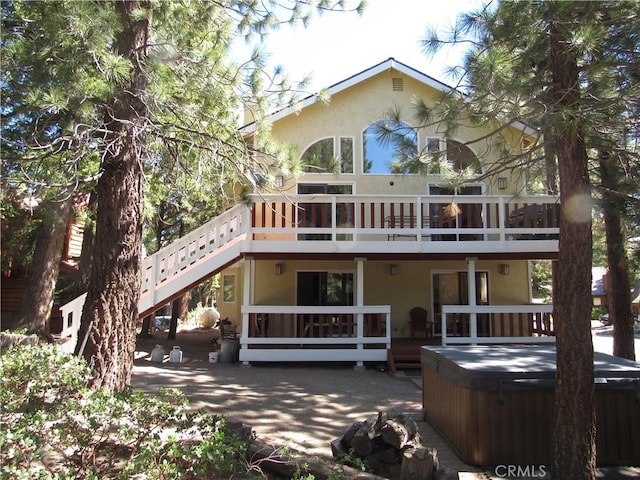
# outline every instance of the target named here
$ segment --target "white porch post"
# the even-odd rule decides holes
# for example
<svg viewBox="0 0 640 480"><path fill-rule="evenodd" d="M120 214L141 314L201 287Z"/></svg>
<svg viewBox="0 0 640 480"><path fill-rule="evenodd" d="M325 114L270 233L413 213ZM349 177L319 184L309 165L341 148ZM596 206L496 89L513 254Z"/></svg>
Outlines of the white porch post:
<svg viewBox="0 0 640 480"><path fill-rule="evenodd" d="M364 261L367 259L360 257L356 257L356 306L360 307L364 306ZM356 332L357 338L357 350L363 350L364 322L364 316L362 312L358 312L356 315L356 324L357 328ZM363 361L359 360L356 364L357 367L363 367Z"/></svg>
<svg viewBox="0 0 640 480"><path fill-rule="evenodd" d="M245 307L253 304L254 300L254 293L255 261L253 257L246 257L244 261L243 276L243 287L242 306ZM243 311L242 316L241 347L244 345L248 345L249 331L249 313ZM243 361L243 365L249 365L249 361Z"/></svg>
<svg viewBox="0 0 640 480"><path fill-rule="evenodd" d="M467 258L468 286L468 304L471 308L477 306L476 301L477 296L476 293L476 277L475 275L476 271L475 266L476 258L470 257ZM477 314L474 308L470 316L470 337L472 345L476 345L477 333Z"/></svg>

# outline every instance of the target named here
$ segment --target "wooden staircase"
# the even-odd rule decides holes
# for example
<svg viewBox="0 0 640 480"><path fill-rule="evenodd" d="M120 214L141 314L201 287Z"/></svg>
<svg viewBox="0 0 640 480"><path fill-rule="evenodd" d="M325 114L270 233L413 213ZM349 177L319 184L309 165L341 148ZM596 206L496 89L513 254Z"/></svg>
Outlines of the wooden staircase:
<svg viewBox="0 0 640 480"><path fill-rule="evenodd" d="M138 309L140 318L145 317L172 300L241 258L244 251L244 245L250 225L250 210L246 205L242 204L234 207L144 259L142 263L142 281ZM60 307L63 321L62 330L59 336L64 351L75 348L86 292Z"/></svg>
<svg viewBox="0 0 640 480"><path fill-rule="evenodd" d="M424 345L439 345L438 339L428 338L412 338L410 339L393 339L391 347L387 352L387 369L389 373L393 374L400 370L417 370L421 369L421 347Z"/></svg>

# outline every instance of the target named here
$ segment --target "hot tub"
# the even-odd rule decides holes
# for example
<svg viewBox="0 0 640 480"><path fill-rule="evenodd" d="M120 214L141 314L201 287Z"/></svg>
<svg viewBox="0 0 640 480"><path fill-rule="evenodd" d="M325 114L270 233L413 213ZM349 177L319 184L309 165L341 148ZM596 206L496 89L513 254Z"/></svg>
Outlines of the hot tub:
<svg viewBox="0 0 640 480"><path fill-rule="evenodd" d="M427 419L447 440L464 462L480 466L551 464L555 366L555 346L462 346L457 347L422 347L421 354L423 386L423 405ZM597 430L597 461L599 465L640 465L640 364L597 352L594 357Z"/></svg>

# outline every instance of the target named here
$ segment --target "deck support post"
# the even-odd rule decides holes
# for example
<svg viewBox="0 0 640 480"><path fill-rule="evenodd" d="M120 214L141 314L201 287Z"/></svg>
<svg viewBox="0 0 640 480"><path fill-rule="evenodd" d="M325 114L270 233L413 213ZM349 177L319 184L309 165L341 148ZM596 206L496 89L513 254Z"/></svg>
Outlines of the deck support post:
<svg viewBox="0 0 640 480"><path fill-rule="evenodd" d="M243 281L243 285L242 306L254 305L254 300L255 262L254 258L249 256L244 258ZM243 311L242 316L242 326L240 344L241 349L244 343L246 347L249 334L249 313ZM243 361L243 365L249 365L249 361Z"/></svg>
<svg viewBox="0 0 640 480"><path fill-rule="evenodd" d="M367 259L360 257L356 257L356 306L360 307L364 306L364 261ZM357 330L356 334L358 339L357 350L363 350L363 345L362 341L364 336L364 315L360 312L356 314L356 326ZM364 364L361 360L356 362L356 367L363 367Z"/></svg>
<svg viewBox="0 0 640 480"><path fill-rule="evenodd" d="M477 306L476 281L476 270L475 266L477 258L471 257L466 258L468 270L468 304L471 308ZM472 345L476 345L475 339L477 338L477 314L473 308L470 317L470 337Z"/></svg>

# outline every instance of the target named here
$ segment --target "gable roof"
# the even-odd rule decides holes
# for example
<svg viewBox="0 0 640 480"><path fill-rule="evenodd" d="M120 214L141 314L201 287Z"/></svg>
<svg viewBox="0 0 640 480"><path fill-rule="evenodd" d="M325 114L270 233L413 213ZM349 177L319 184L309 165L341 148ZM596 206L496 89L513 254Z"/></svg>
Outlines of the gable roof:
<svg viewBox="0 0 640 480"><path fill-rule="evenodd" d="M355 85L371 78L385 71L393 69L441 92L451 92L456 90L452 87L403 63L391 57L379 63L328 87L325 91L331 96L341 92ZM315 103L319 94L312 94L291 106L279 110L269 115L266 119L269 122L273 122L299 111ZM536 133L534 129L520 122L514 122L514 126L531 134ZM256 122L252 122L240 128L243 133L251 133L255 131L256 127Z"/></svg>
<svg viewBox="0 0 640 480"><path fill-rule="evenodd" d="M329 95L334 95L343 91L378 74L387 70L394 69L430 86L441 91L449 91L453 89L445 84L402 63L391 57L388 59L334 84L327 88L326 90ZM315 103L319 94L313 94L306 97L296 104L275 112L268 116L267 120L271 122L276 121ZM246 133L251 133L255 128L255 121L242 127L242 130Z"/></svg>

